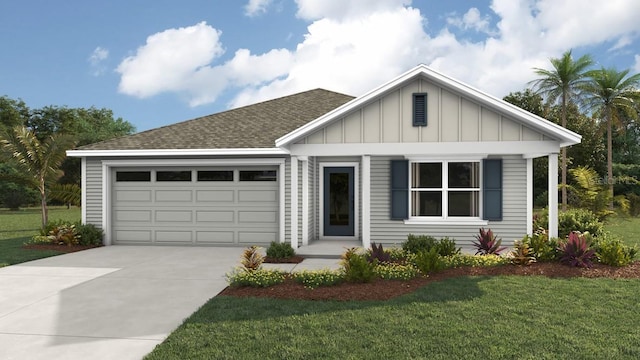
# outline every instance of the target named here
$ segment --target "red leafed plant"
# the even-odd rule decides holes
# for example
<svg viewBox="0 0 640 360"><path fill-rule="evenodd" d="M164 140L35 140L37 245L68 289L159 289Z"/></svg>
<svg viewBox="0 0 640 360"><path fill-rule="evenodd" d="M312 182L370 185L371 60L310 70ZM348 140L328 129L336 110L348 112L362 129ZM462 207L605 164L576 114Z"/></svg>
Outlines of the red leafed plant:
<svg viewBox="0 0 640 360"><path fill-rule="evenodd" d="M561 263L571 266L578 267L584 267L589 268L593 266L592 260L594 259L596 255L595 250L591 249L589 243L582 234L575 232L571 232L565 242L560 243L558 249L560 252L560 259Z"/></svg>
<svg viewBox="0 0 640 360"><path fill-rule="evenodd" d="M484 228L479 228L479 234L475 235L476 241L473 242L473 245L477 250L475 254L478 255L488 255L490 254L499 255L501 251L505 250L507 248L501 246L501 239L497 239L497 236L493 234L492 230L490 229L485 230Z"/></svg>

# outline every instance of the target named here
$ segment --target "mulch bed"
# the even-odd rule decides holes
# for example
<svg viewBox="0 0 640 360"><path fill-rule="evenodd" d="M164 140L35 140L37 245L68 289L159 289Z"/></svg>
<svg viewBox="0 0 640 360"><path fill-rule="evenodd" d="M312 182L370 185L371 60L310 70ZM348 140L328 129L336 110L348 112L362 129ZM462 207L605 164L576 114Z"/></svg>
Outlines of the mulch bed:
<svg viewBox="0 0 640 360"><path fill-rule="evenodd" d="M52 250L67 253L75 252L89 249L104 246L102 245L76 245L70 246L66 245L44 244L28 244L30 245L25 245L21 248L33 250Z"/></svg>
<svg viewBox="0 0 640 360"><path fill-rule="evenodd" d="M266 288L238 287L227 287L219 295L242 297L263 297L281 299L319 300L336 300L341 301L364 300L386 300L410 293L432 282L460 276L501 275L511 275L530 276L535 275L553 278L569 278L574 277L597 278L601 277L612 278L640 278L640 262L634 262L628 266L618 267L596 264L591 269L571 267L557 263L536 263L529 266L508 265L489 267L464 267L445 270L425 277L421 277L406 281L376 280L370 283L361 284L345 283L334 286L320 287L312 290L306 288L290 279L281 284Z"/></svg>

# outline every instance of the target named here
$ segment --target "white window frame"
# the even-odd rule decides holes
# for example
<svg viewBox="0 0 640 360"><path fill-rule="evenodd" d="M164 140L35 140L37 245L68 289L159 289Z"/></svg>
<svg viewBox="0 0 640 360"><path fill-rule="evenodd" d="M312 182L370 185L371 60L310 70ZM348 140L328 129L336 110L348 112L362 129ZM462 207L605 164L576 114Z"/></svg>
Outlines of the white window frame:
<svg viewBox="0 0 640 360"><path fill-rule="evenodd" d="M454 223L457 225L470 225L483 226L488 225L488 221L482 219L482 206L483 202L482 193L483 186L482 159L478 158L453 158L449 159L419 158L414 159L409 159L409 175L408 179L409 199L408 203L409 219L404 221L407 224L441 224L450 225ZM442 167L442 187L428 190L440 191L442 198L442 216L412 216L413 200L413 193L423 190L412 186L413 168L415 163L440 163ZM448 193L451 191L478 191L478 217L448 216ZM471 163L478 163L479 188L449 188L448 179L448 163L464 163L466 162Z"/></svg>

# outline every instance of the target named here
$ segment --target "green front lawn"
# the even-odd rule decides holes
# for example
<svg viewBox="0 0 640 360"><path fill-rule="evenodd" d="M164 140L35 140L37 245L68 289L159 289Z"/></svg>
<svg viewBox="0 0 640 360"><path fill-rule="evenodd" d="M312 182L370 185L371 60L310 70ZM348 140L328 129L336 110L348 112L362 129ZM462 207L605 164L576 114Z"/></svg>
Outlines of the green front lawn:
<svg viewBox="0 0 640 360"><path fill-rule="evenodd" d="M640 217L616 217L608 218L605 224L605 229L615 235L620 236L625 244L631 246L638 246L640 249Z"/></svg>
<svg viewBox="0 0 640 360"><path fill-rule="evenodd" d="M6 209L0 209L0 266L5 265L11 265L37 259L61 254L61 252L55 251L34 250L24 249L21 246L32 238L31 237L39 232L41 221L40 208L29 208L16 211L10 211ZM74 222L81 220L81 209L74 207L68 209L65 207L52 207L49 211L49 221L62 220Z"/></svg>
<svg viewBox="0 0 640 360"><path fill-rule="evenodd" d="M551 279L540 277L501 276L497 277L465 277L433 283L412 294L387 302L332 302L220 297L213 298L189 318L145 359L151 360L160 359L605 359L640 359L640 341L637 324L640 319L640 280L584 279Z"/></svg>

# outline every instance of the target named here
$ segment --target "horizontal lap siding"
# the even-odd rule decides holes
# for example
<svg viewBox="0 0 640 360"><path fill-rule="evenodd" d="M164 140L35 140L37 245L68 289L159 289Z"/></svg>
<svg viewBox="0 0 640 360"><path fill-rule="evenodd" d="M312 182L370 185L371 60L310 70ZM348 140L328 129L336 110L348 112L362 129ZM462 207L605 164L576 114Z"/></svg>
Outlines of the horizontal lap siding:
<svg viewBox="0 0 640 360"><path fill-rule="evenodd" d="M102 228L102 165L100 160L92 158L87 158L86 163L86 188L81 190L86 193L86 203L83 205L86 212L86 223L95 225Z"/></svg>
<svg viewBox="0 0 640 360"><path fill-rule="evenodd" d="M384 157L373 157L371 161L371 240L376 243L399 244L406 240L408 234L425 234L439 238L447 236L451 238L455 238L458 245L464 248L470 248L479 227L474 225L421 225L417 224L407 225L401 220L390 220L390 160L402 158ZM503 239L504 245L511 245L513 240L521 238L526 232L526 161L518 157L504 157L503 162L503 221L491 221L487 227L492 229L497 236Z"/></svg>

